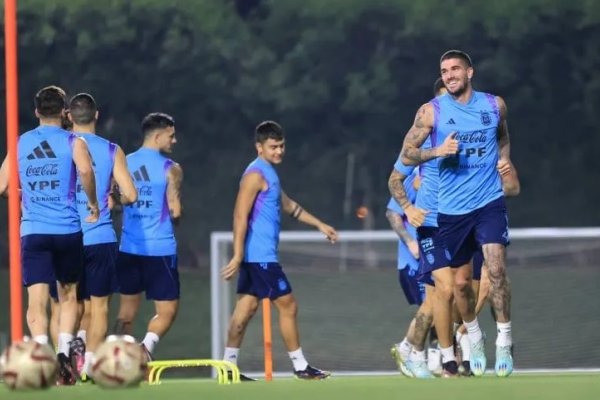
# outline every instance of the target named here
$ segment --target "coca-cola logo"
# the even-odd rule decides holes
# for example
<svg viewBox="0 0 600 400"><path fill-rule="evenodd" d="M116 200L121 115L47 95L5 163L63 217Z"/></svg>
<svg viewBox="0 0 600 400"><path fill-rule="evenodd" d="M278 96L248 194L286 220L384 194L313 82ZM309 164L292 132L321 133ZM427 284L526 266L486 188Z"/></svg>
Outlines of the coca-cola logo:
<svg viewBox="0 0 600 400"><path fill-rule="evenodd" d="M487 139L486 131L477 130L472 132L462 133L459 132L454 138L462 143L486 143Z"/></svg>
<svg viewBox="0 0 600 400"><path fill-rule="evenodd" d="M46 164L42 166L28 166L26 170L26 177L37 176L50 176L57 175L59 171L58 170L58 163L49 163L51 164Z"/></svg>

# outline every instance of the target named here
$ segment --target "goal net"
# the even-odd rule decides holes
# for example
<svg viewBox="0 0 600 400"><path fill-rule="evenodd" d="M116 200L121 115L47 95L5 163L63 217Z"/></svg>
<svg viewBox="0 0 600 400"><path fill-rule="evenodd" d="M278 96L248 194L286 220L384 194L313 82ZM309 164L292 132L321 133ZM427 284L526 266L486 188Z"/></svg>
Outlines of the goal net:
<svg viewBox="0 0 600 400"><path fill-rule="evenodd" d="M392 344L402 339L416 308L407 304L398 283L396 264L397 236L391 231L341 231L338 244L330 245L319 232L299 231L281 232L280 261L290 281L299 306L298 320L302 347L309 363L320 368L341 372L391 372L396 368L389 351ZM507 268L512 285L512 315L515 364L518 369L580 369L600 367L600 349L596 342L600 328L600 228L529 228L511 230L511 244L508 250ZM219 270L230 260L232 249L232 232L214 232L211 236L211 282L212 358L221 358L226 338L228 321L235 302L235 283L224 282L219 276ZM240 355L239 364L243 372L263 371L263 347L260 306L257 314L248 327ZM279 333L276 310L273 310L273 363L275 372L291 372L292 367ZM482 327L488 336L487 346L488 358L494 359L495 326L486 305L480 316Z"/></svg>

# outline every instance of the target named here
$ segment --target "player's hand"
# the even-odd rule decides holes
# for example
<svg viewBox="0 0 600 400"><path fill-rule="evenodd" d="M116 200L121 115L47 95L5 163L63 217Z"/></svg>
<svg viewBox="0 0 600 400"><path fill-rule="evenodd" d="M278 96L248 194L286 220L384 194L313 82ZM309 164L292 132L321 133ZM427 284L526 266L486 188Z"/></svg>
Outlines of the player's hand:
<svg viewBox="0 0 600 400"><path fill-rule="evenodd" d="M455 130L446 137L444 141L440 146L436 147L436 153L437 157L442 157L442 158L454 155L458 153L459 149L459 141L455 137L457 133Z"/></svg>
<svg viewBox="0 0 600 400"><path fill-rule="evenodd" d="M418 260L419 258L419 247L417 241L413 240L409 242L408 242L407 246L410 252L414 258Z"/></svg>
<svg viewBox="0 0 600 400"><path fill-rule="evenodd" d="M505 176L509 174L511 171L511 163L509 160L503 159L499 159L499 160L497 164L497 169L501 176Z"/></svg>
<svg viewBox="0 0 600 400"><path fill-rule="evenodd" d="M88 202L87 209L88 207L89 214L85 219L86 222L91 223L95 223L98 221L99 217L99 208L97 203L92 203Z"/></svg>
<svg viewBox="0 0 600 400"><path fill-rule="evenodd" d="M429 213L427 210L421 209L411 205L404 210L408 221L411 225L417 228L424 224L425 216Z"/></svg>
<svg viewBox="0 0 600 400"><path fill-rule="evenodd" d="M226 280L230 280L232 278L238 273L241 263L240 259L232 258L228 264L224 267L222 268L221 273L222 278Z"/></svg>
<svg viewBox="0 0 600 400"><path fill-rule="evenodd" d="M327 238L327 239L330 243L334 243L337 241L338 235L336 230L332 227L326 224L322 223L317 227L320 232L322 232Z"/></svg>

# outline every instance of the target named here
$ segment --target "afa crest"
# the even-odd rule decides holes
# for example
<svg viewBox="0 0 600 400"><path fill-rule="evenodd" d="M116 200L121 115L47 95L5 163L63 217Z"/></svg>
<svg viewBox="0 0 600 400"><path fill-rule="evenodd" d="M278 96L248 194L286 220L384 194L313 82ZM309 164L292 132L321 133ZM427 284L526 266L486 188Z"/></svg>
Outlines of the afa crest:
<svg viewBox="0 0 600 400"><path fill-rule="evenodd" d="M485 111L481 111L481 123L485 126L487 126L491 124L491 118L489 112Z"/></svg>

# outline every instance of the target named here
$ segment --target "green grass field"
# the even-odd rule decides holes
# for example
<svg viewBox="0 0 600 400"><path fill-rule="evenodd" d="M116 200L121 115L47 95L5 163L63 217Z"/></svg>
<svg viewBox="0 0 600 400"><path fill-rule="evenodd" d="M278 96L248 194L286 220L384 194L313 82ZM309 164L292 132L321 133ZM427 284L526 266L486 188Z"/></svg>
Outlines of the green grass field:
<svg viewBox="0 0 600 400"><path fill-rule="evenodd" d="M397 376L373 377L333 377L326 381L318 382L307 382L286 378L276 379L272 382L245 383L234 385L217 385L214 381L189 379L183 380L166 380L159 386L142 385L139 389L103 390L93 385L81 385L73 387L52 388L42 392L8 392L6 388L0 388L0 399L56 399L65 400L85 398L89 400L102 399L120 400L189 399L242 399L246 400L295 399L313 400L387 399L500 400L514 400L523 399L532 400L597 399L600 388L600 374L577 374L573 375L519 375L504 379L492 377L465 379L451 379L421 380L408 379Z"/></svg>

